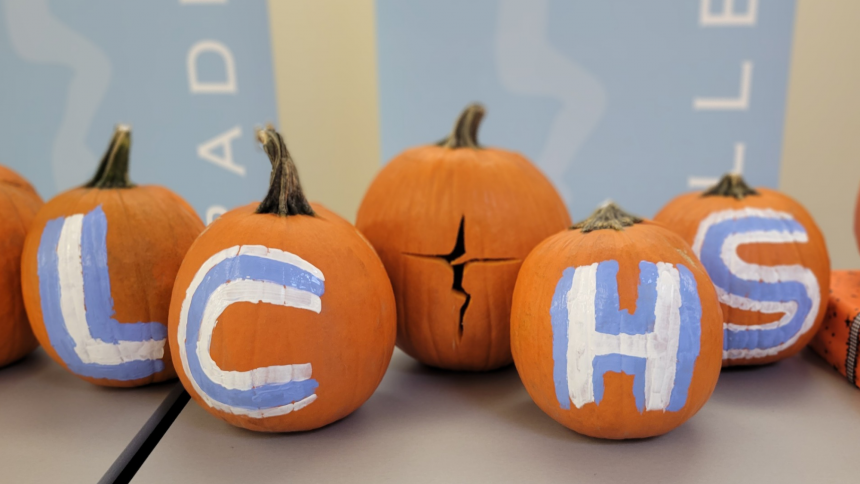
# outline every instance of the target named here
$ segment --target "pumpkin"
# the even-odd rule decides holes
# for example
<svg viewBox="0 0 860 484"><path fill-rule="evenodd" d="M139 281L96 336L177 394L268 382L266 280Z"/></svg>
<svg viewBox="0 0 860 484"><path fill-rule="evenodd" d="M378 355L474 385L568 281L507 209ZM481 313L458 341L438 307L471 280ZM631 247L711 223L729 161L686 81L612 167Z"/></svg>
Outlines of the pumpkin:
<svg viewBox="0 0 860 484"><path fill-rule="evenodd" d="M809 345L815 352L829 363L838 372L847 378L848 382L856 387L860 387L858 375L858 345L860 345L860 271L854 270L836 270L831 273L831 293L828 299L826 315L820 329Z"/></svg>
<svg viewBox="0 0 860 484"><path fill-rule="evenodd" d="M612 439L642 438L664 434L688 420L707 402L715 387L721 367L722 317L715 290L706 272L684 240L659 225L630 215L611 203L597 210L589 219L543 241L526 257L515 286L511 318L511 340L515 365L529 395L544 412L567 428L593 437Z"/></svg>
<svg viewBox="0 0 860 484"><path fill-rule="evenodd" d="M783 193L765 188L752 189L738 174L728 174L707 191L684 194L671 201L655 216L655 220L681 235L692 246L695 253L705 266L716 286L725 318L724 333L724 366L764 364L794 355L812 339L824 316L830 280L830 263L824 239L814 220L800 204Z"/></svg>
<svg viewBox="0 0 860 484"><path fill-rule="evenodd" d="M564 204L551 184L534 165L521 155L505 150L479 146L476 135L485 109L474 103L461 114L450 136L437 144L410 149L394 158L380 172L369 188L358 211L356 225L377 250L391 278L397 302L398 324L397 345L409 355L428 365L453 370L490 370L511 364L509 316L512 292L521 263L532 248L549 235L562 230L571 223Z"/></svg>
<svg viewBox="0 0 860 484"><path fill-rule="evenodd" d="M120 124L116 130L92 180L85 185L57 195L39 210L25 241L22 259L22 286L25 305L34 334L50 356L73 374L98 385L118 387L131 387L175 378L175 371L167 347L167 319L173 282L185 252L203 228L203 223L188 203L166 188L153 185L138 186L131 183L128 176L131 129Z"/></svg>
<svg viewBox="0 0 860 484"><path fill-rule="evenodd" d="M39 345L30 328L24 306L21 288L21 255L26 234L39 208L43 205L43 201L29 182L9 168L0 166L0 212L7 214L0 221L0 367L6 366L32 352Z"/></svg>
<svg viewBox="0 0 860 484"><path fill-rule="evenodd" d="M169 336L180 379L191 396L210 413L234 425L257 431L284 432L319 428L349 415L369 398L383 378L393 352L396 328L394 295L383 265L369 244L350 223L318 204L309 204L302 191L296 168L279 133L269 128L256 134L272 163L271 185L264 200L231 210L214 221L191 247L177 275L170 312Z"/></svg>

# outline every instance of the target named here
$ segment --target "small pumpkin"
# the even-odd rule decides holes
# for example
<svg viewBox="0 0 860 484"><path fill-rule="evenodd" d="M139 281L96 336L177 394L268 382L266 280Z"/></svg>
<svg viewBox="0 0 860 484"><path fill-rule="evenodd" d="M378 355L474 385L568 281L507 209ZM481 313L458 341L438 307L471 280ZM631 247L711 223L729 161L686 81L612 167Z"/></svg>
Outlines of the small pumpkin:
<svg viewBox="0 0 860 484"><path fill-rule="evenodd" d="M472 104L460 115L450 136L437 144L410 149L394 158L380 172L368 190L358 212L356 224L378 252L391 278L398 307L398 346L409 355L428 365L453 370L491 370L511 363L509 318L512 292L522 260L544 238L565 228L571 223L564 204L552 185L532 163L517 153L478 145L477 132L485 111L480 105Z"/></svg>
<svg viewBox="0 0 860 484"><path fill-rule="evenodd" d="M812 339L821 323L826 309L830 277L830 262L823 235L809 213L797 202L785 194L765 188L752 189L738 174L728 174L707 191L687 193L672 200L655 216L655 220L682 236L693 248L715 283L725 317L724 366L765 364L785 358L798 352Z"/></svg>
<svg viewBox="0 0 860 484"><path fill-rule="evenodd" d="M43 201L29 182L11 169L0 165L0 212L6 214L0 221L0 367L6 366L32 352L39 345L30 328L25 310L21 287L21 256L27 231Z"/></svg>
<svg viewBox="0 0 860 484"><path fill-rule="evenodd" d="M599 209L585 221L542 242L526 257L516 283L511 318L511 340L515 365L531 398L545 413L568 428L593 437L613 439L641 438L664 434L688 420L707 402L715 387L720 371L722 340L722 317L713 284L685 241L662 226L630 215L611 203Z"/></svg>
<svg viewBox="0 0 860 484"><path fill-rule="evenodd" d="M234 425L257 431L282 432L314 429L348 416L369 398L383 378L393 352L396 327L394 297L385 269L369 244L350 223L318 204L309 204L302 191L296 169L281 136L271 128L257 132L272 165L269 190L264 200L231 210L212 223L190 248L177 276L170 313L170 342L180 379L191 396L210 413Z"/></svg>
<svg viewBox="0 0 860 484"><path fill-rule="evenodd" d="M188 203L167 188L154 185L137 186L130 182L128 175L131 132L128 126L118 125L92 180L85 185L57 195L40 209L26 238L22 258L22 284L24 301L33 331L48 354L68 370L87 381L103 386L130 387L175 378L175 373L169 352L165 347L167 339L167 318L173 281L186 250L203 228L203 223Z"/></svg>

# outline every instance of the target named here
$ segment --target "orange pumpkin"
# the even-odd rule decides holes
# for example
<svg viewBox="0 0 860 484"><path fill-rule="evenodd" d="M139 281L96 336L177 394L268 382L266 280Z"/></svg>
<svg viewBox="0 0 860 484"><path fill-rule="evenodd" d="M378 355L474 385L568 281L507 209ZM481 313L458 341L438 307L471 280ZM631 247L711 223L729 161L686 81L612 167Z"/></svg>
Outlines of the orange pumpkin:
<svg viewBox="0 0 860 484"><path fill-rule="evenodd" d="M0 165L0 212L7 214L0 222L0 367L6 366L32 352L39 345L30 328L24 306L21 288L21 256L27 231L43 202L34 188L22 177L10 169Z"/></svg>
<svg viewBox="0 0 860 484"><path fill-rule="evenodd" d="M130 387L175 378L175 371L166 345L168 309L173 283L184 253L204 227L201 220L184 200L166 188L154 185L136 186L129 181L128 170L131 135L129 127L119 125L93 179L86 185L59 194L40 209L27 236L22 257L22 283L24 300L33 331L48 354L72 373L90 382L103 386Z"/></svg>
<svg viewBox="0 0 860 484"><path fill-rule="evenodd" d="M764 364L793 355L806 345L816 333L825 313L830 279L830 263L824 239L814 220L801 205L786 195L766 188L751 189L739 175L729 174L708 191L684 194L671 201L655 216L655 220L679 234L689 243L708 271L717 288L725 319L724 366Z"/></svg>
<svg viewBox="0 0 860 484"><path fill-rule="evenodd" d="M858 349L860 349L860 271L838 270L832 272L831 283L831 293L827 303L827 309L825 319L815 337L810 343L810 347L831 365L853 385L859 388L858 381Z"/></svg>
<svg viewBox="0 0 860 484"><path fill-rule="evenodd" d="M386 272L374 251L351 224L318 204L309 205L302 191L294 164L279 134L270 128L257 134L273 165L269 191L263 202L231 210L213 222L191 247L177 276L170 313L169 338L180 379L191 396L210 413L234 425L254 430L275 432L307 430L321 427L349 415L369 398L383 378L393 352L396 328L394 298Z"/></svg>
<svg viewBox="0 0 860 484"><path fill-rule="evenodd" d="M526 258L516 283L511 318L511 339L515 365L530 396L544 412L566 427L593 437L615 439L650 437L666 433L689 419L703 406L713 392L720 372L722 341L722 318L714 287L687 243L675 234L654 223L627 214L611 203L596 211L588 220L543 241Z"/></svg>
<svg viewBox="0 0 860 484"><path fill-rule="evenodd" d="M359 209L356 225L377 250L391 278L398 307L397 345L411 356L430 366L458 370L489 370L511 364L509 319L512 292L521 263L531 249L546 237L567 227L570 220L563 202L551 184L532 163L518 153L477 145L476 134L485 110L480 105L470 105L460 116L451 135L438 144L410 149L399 155L383 168L371 185Z"/></svg>

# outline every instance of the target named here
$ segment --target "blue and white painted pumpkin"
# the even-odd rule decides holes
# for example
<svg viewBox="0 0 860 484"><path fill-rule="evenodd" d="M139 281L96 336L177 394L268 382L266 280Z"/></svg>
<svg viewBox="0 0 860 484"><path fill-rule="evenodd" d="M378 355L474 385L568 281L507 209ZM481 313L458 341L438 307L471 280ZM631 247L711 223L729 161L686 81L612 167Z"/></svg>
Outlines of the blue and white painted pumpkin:
<svg viewBox="0 0 860 484"><path fill-rule="evenodd" d="M130 130L121 125L116 131L94 179L86 185L58 195L39 210L28 234L22 256L22 286L25 305L34 334L50 356L77 376L99 385L128 387L175 378L175 372L167 346L167 320L173 282L186 251L203 227L203 223L190 206L176 194L160 186L136 186L128 181Z"/></svg>
<svg viewBox="0 0 860 484"><path fill-rule="evenodd" d="M714 187L703 193L688 193L673 200L655 216L655 220L681 235L690 244L713 280L722 306L724 318L724 366L762 364L780 360L796 353L809 343L823 320L827 305L830 277L830 263L823 235L810 215L800 204L782 193L764 188L752 189L737 175L727 175Z"/></svg>
<svg viewBox="0 0 860 484"><path fill-rule="evenodd" d="M396 315L392 288L380 259L355 228L339 216L318 205L310 205L302 193L294 167L281 138L273 129L258 133L273 164L270 190L264 201L231 210L212 223L190 248L177 276L170 313L169 338L179 377L189 394L206 410L231 424L258 431L281 432L314 429L343 418L365 402L380 383L394 350Z"/></svg>
<svg viewBox="0 0 860 484"><path fill-rule="evenodd" d="M513 298L511 337L515 364L528 393L543 411L568 428L593 437L617 439L649 437L666 433L686 421L700 409L712 394L720 371L722 340L722 317L714 287L687 243L675 234L651 222L638 220L610 204L598 210L584 223L546 239L529 254L520 270Z"/></svg>

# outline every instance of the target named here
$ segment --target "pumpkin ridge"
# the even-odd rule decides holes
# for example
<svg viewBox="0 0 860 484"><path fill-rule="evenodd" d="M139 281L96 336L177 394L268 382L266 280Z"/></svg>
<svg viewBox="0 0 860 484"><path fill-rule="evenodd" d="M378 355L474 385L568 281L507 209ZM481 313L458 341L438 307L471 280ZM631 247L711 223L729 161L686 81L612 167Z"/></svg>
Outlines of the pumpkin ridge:
<svg viewBox="0 0 860 484"><path fill-rule="evenodd" d="M141 321L153 321L152 316L153 312L151 306L152 299L149 293L148 284L143 284L143 297L146 302L145 309L146 307L146 318ZM116 193L123 211L124 216L122 219L123 222L131 222L129 209L122 196L122 191ZM145 280L141 271L140 264L137 263L139 259L135 258L134 264L134 269L135 275L138 281L142 281Z"/></svg>
<svg viewBox="0 0 860 484"><path fill-rule="evenodd" d="M23 183L19 182L20 181L6 179L1 181L0 182L4 187L12 188L22 190L28 193L32 193L33 191L32 187Z"/></svg>
<svg viewBox="0 0 860 484"><path fill-rule="evenodd" d="M159 192L151 189L150 186L142 186L140 191L146 195L149 199L151 204L156 207L161 215L161 219L165 221L169 228L169 233L172 240L176 241L180 234L184 235L181 227L176 224L171 215L171 208L176 209L187 214L188 212L180 198L168 190L164 191L170 196L166 200L158 196ZM168 321L160 321L166 326ZM168 204L168 201L173 203Z"/></svg>
<svg viewBox="0 0 860 484"><path fill-rule="evenodd" d="M159 212L162 214L162 218L170 228L170 234L175 238L178 232L170 214L165 203L161 200L150 190L143 190L142 193L144 193L153 205L157 207ZM179 208L183 211L186 209L179 204ZM146 188L145 186L140 188Z"/></svg>

